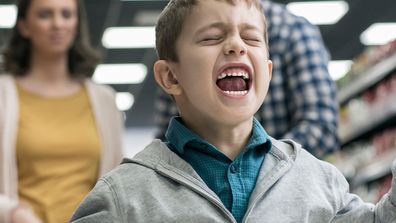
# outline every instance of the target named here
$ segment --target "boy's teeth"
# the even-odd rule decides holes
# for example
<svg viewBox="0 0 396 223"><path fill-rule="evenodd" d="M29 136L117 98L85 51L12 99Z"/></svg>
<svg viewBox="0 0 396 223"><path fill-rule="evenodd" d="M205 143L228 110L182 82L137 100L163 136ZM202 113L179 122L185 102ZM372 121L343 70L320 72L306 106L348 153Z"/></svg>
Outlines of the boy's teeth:
<svg viewBox="0 0 396 223"><path fill-rule="evenodd" d="M226 94L235 95L242 95L247 94L247 91L245 90L243 91L222 91L225 92Z"/></svg>
<svg viewBox="0 0 396 223"><path fill-rule="evenodd" d="M238 72L240 73L221 73L218 77L217 79L222 79L228 76L239 76L243 78L244 79L248 79L249 77L247 73L243 72Z"/></svg>
<svg viewBox="0 0 396 223"><path fill-rule="evenodd" d="M222 79L226 77L228 75L225 73L221 73L218 77L217 79Z"/></svg>

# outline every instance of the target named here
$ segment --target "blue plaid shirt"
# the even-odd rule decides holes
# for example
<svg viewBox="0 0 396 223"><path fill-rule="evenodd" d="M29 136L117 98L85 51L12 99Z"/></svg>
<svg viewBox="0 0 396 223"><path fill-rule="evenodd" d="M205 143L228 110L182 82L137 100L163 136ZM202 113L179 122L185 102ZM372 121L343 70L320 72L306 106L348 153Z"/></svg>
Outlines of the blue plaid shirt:
<svg viewBox="0 0 396 223"><path fill-rule="evenodd" d="M173 151L192 166L211 190L216 193L224 205L233 215L238 222L242 221L248 206L250 195L255 186L257 177L264 159L266 153L270 150L272 145L266 133L258 121L254 118L253 125L252 134L247 144L242 152L233 160L230 159L208 142L204 140L183 125L181 118L173 118L166 133L166 142L171 149Z"/></svg>
<svg viewBox="0 0 396 223"><path fill-rule="evenodd" d="M318 28L312 25L305 19L291 14L280 4L264 1L263 5L268 24L269 46L270 58L273 62L273 72L269 90L262 106L256 114L256 118L263 126L268 134L276 138L291 138L298 142L311 153L319 157L338 148L339 142L337 135L337 123L338 103L336 99L336 88L327 70L328 54L325 48ZM174 101L166 94L161 89L155 103L156 111L156 121L159 128L157 137L163 139L170 117L178 114Z"/></svg>

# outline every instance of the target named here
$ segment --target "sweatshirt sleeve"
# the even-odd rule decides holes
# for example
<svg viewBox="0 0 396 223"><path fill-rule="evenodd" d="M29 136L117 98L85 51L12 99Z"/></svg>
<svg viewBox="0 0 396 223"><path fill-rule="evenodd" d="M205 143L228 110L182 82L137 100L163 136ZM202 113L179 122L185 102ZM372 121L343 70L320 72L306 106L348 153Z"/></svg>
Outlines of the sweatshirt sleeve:
<svg viewBox="0 0 396 223"><path fill-rule="evenodd" d="M364 202L356 195L346 192L343 198L341 208L338 212L332 223L342 223L346 222L353 223L395 223L396 221L396 168L396 159L392 165L392 173L393 175L392 186L389 192L385 195L382 198L376 205L369 203Z"/></svg>
<svg viewBox="0 0 396 223"><path fill-rule="evenodd" d="M95 223L99 222L106 223L116 222L119 223L123 222L124 217L119 211L119 202L116 194L109 183L104 179L100 179L93 189L86 197L82 202L75 212L70 220L71 223Z"/></svg>

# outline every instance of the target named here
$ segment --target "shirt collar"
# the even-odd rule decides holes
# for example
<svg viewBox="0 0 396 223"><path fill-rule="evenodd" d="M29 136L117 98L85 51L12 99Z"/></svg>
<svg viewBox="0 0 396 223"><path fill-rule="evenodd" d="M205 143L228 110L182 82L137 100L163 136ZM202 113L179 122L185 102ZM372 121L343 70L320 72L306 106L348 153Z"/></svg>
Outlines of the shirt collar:
<svg viewBox="0 0 396 223"><path fill-rule="evenodd" d="M267 147L269 150L272 146L271 140L270 140L268 135L262 126L255 117L254 119L253 117L253 129L252 134L246 146L246 150L248 150L256 147L260 145L267 144L268 144Z"/></svg>
<svg viewBox="0 0 396 223"><path fill-rule="evenodd" d="M179 153L184 153L184 149L187 144L194 141L206 144L210 144L204 140L199 136L186 127L183 123L182 118L178 116L171 119L170 123L165 135L167 144L171 144L171 148ZM253 117L253 129L252 134L244 151L249 150L255 148L260 145L267 144L265 148L269 149L272 147L272 144L267 133L258 121Z"/></svg>
<svg viewBox="0 0 396 223"><path fill-rule="evenodd" d="M169 126L167 130L165 135L167 143L172 145L172 149L176 150L180 153L184 153L184 148L187 143L197 140L198 141L203 141L203 139L189 129L184 125L181 116L176 116L178 117L173 117L170 121Z"/></svg>

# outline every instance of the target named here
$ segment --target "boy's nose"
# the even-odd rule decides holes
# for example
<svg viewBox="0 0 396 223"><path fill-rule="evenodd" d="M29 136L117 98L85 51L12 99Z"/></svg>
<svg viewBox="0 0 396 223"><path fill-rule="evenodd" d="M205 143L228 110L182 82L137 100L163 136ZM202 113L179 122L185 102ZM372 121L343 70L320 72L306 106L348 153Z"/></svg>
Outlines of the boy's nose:
<svg viewBox="0 0 396 223"><path fill-rule="evenodd" d="M243 55L247 53L247 49L243 40L239 37L234 37L227 41L224 48L224 53L227 55Z"/></svg>

